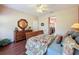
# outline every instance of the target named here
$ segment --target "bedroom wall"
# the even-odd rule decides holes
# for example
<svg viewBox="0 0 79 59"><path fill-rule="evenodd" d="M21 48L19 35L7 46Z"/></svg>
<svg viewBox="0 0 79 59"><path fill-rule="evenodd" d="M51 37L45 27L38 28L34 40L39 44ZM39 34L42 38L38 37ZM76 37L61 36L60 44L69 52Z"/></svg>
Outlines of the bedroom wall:
<svg viewBox="0 0 79 59"><path fill-rule="evenodd" d="M15 29L15 27L17 27L17 21L22 18L26 19L28 21L29 26L31 26L33 30L38 30L38 25L36 25L39 22L37 21L37 17L28 14L26 14L22 12L20 12L12 9L6 8L5 7L2 7L0 6L0 8L2 8L0 9L0 40L4 38L8 38L11 39L13 41L14 40L14 29ZM3 9L1 10L1 9ZM36 21L34 22L34 21ZM37 26L35 27L35 26Z"/></svg>
<svg viewBox="0 0 79 59"><path fill-rule="evenodd" d="M26 19L28 21L29 25L30 26L31 26L33 30L39 30L37 29L41 30L45 30L44 31L47 35L48 31L48 17L51 16L56 16L57 21L56 26L56 34L61 34L62 35L69 30L70 26L74 23L77 22L78 18L78 8L76 7L66 9L59 11L57 11L53 13L48 14L41 16L38 18L32 15L31 15L21 12L8 8L6 8L0 7L0 40L4 38L8 38L12 40L13 42L14 38L14 30L16 26L17 28L17 21L22 18ZM41 23L44 23L44 26L41 26Z"/></svg>
<svg viewBox="0 0 79 59"><path fill-rule="evenodd" d="M47 20L48 22L48 17L53 16L57 17L56 18L56 30L55 34L59 34L63 35L64 33L68 31L73 23L77 22L78 18L78 7L74 7L66 9L65 9L58 11L56 11L56 12L45 15L44 15L40 17L39 16L39 29L43 29L45 33L48 33L48 23ZM46 26L41 26L40 24L43 22L45 25Z"/></svg>

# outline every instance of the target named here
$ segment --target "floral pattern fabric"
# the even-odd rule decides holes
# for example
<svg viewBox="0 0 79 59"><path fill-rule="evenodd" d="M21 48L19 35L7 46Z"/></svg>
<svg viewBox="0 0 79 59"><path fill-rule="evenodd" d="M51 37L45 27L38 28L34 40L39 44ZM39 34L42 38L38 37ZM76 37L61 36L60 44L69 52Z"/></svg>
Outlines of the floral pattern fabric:
<svg viewBox="0 0 79 59"><path fill-rule="evenodd" d="M79 50L79 46L74 39L73 40L71 36L69 36L65 38L63 42L63 54L66 55L73 55L74 49L74 48Z"/></svg>
<svg viewBox="0 0 79 59"><path fill-rule="evenodd" d="M29 39L28 40L26 44L26 50L27 48L26 54L31 55L42 55L46 52L47 48L51 41L51 36L47 35L42 34L44 35L39 35L31 38Z"/></svg>

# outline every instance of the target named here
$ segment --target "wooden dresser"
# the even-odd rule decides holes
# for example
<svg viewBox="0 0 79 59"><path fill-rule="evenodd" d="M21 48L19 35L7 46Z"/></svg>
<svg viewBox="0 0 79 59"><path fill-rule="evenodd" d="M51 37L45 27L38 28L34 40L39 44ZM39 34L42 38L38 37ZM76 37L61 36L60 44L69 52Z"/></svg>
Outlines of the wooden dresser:
<svg viewBox="0 0 79 59"><path fill-rule="evenodd" d="M32 30L27 30L23 31L15 31L14 34L15 42L22 40L25 40L26 39L26 35L25 34L29 32L32 32Z"/></svg>

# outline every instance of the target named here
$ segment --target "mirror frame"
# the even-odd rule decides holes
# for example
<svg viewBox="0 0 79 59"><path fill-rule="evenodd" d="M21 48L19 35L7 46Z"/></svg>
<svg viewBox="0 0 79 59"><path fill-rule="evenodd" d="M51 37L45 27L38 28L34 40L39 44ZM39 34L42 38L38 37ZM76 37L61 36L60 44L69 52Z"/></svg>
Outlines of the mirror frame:
<svg viewBox="0 0 79 59"><path fill-rule="evenodd" d="M28 26L28 22L24 19L20 19L18 22L18 27L23 30L26 30L24 29ZM26 24L24 28L20 26L20 22L23 21L26 23Z"/></svg>

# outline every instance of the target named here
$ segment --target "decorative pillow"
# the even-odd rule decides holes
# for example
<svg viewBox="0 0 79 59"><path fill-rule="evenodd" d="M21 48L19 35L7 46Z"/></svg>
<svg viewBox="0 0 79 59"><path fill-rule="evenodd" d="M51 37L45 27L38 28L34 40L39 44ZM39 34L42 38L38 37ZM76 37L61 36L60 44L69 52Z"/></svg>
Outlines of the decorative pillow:
<svg viewBox="0 0 79 59"><path fill-rule="evenodd" d="M79 32L73 32L75 33L71 34L72 38L74 39L79 36Z"/></svg>
<svg viewBox="0 0 79 59"><path fill-rule="evenodd" d="M63 38L67 38L66 37L73 34L75 32L73 31L66 31L68 32L64 34L63 37Z"/></svg>
<svg viewBox="0 0 79 59"><path fill-rule="evenodd" d="M79 36L75 38L76 41L79 45Z"/></svg>

